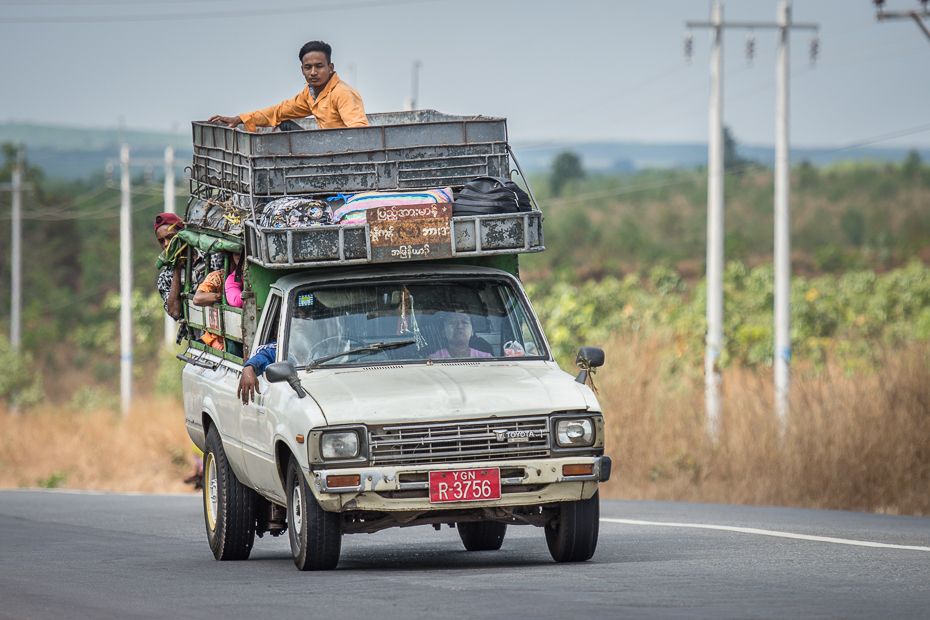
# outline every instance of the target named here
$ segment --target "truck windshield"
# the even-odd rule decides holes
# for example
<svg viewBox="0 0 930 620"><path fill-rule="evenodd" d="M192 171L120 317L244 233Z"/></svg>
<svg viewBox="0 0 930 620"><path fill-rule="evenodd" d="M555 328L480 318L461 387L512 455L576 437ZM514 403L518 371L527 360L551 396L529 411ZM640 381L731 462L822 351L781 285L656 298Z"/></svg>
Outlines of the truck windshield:
<svg viewBox="0 0 930 620"><path fill-rule="evenodd" d="M548 357L535 320L509 282L502 280L473 279L449 281L415 281L369 284L312 286L296 290L292 297L287 339L287 357L296 366L305 367L314 362L322 368L333 365L455 360L469 359L475 361L513 357L540 358ZM321 358L337 356L325 361Z"/></svg>

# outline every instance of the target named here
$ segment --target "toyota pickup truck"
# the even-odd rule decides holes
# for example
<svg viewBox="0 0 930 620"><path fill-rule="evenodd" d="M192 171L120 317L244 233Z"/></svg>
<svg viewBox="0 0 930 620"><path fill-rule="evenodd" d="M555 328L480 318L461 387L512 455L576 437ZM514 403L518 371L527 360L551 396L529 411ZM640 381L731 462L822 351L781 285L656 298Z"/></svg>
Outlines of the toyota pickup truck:
<svg viewBox="0 0 930 620"><path fill-rule="evenodd" d="M380 252L374 217L364 224L269 229L260 225L255 206L280 194L321 197L361 190L448 186L457 191L469 176L510 174L505 119L452 117L428 110L403 114L369 115L372 127L256 134L194 122L195 155L187 223L194 236L189 251L240 242L245 261L243 307L192 305L193 291L186 290L185 320L190 332L183 376L185 418L189 435L204 452L204 515L208 542L217 560L247 559L257 536L288 534L295 563L300 570L332 569L338 564L342 535L421 525L455 527L467 551L500 549L508 526L525 525L543 528L552 558L559 562L586 561L596 552L599 518L599 484L610 476L610 458L604 455L604 419L587 376L605 361L603 351L591 346L578 350L579 376L568 375L557 364L518 276L517 255L544 249L540 211L448 218L447 252L442 258L414 251ZM255 400L244 404L236 393L245 360L261 347L274 351L274 361L264 368ZM200 330L241 345L217 350L194 338ZM370 143L368 157L359 157L358 144Z"/></svg>

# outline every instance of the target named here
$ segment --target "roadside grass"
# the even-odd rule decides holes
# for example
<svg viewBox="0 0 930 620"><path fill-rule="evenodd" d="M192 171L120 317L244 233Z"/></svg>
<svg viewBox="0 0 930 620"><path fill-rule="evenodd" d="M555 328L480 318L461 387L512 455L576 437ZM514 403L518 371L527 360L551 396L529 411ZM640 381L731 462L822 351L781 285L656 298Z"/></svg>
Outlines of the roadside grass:
<svg viewBox="0 0 930 620"><path fill-rule="evenodd" d="M889 351L872 370L853 372L839 359L820 366L798 364L794 369L790 415L783 435L774 412L771 369L762 364L751 368L735 365L723 370L723 407L718 444L709 443L704 429L703 368L689 359L675 339L654 332L651 336L615 335L606 343L607 363L595 377L608 428L607 451L614 463L612 479L602 489L603 498L675 500L856 510L895 514L930 515L930 345L914 344ZM193 469L193 448L184 426L182 405L176 400L142 396L125 419L106 405L77 411L49 405L12 416L0 410L0 488L35 487L164 493L193 491L181 481Z"/></svg>
<svg viewBox="0 0 930 620"><path fill-rule="evenodd" d="M182 480L192 470L194 462L193 445L185 430L183 409L180 403L171 399L144 398L135 402L129 416L125 419L108 406L74 410L52 405L45 405L13 415L0 410L0 488L60 488L113 491L166 493L193 491Z"/></svg>
<svg viewBox="0 0 930 620"><path fill-rule="evenodd" d="M709 442L704 426L703 369L678 365L675 343L656 336L646 339L614 337L607 346L607 368L597 376L608 431L607 450L614 462L612 479L605 485L602 497L805 507L917 515L930 515L930 354L927 345L913 345L888 353L876 370L851 373L841 360L828 361L824 369L795 368L792 380L791 411L783 433L774 410L772 369L761 365L753 368L733 367L724 370L719 442Z"/></svg>

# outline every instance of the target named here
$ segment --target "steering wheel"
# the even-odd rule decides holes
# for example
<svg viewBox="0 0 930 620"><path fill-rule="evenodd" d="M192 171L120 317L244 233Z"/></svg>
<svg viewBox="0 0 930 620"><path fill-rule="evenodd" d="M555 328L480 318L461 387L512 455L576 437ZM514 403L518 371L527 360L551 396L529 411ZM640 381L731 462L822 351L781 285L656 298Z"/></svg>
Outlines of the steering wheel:
<svg viewBox="0 0 930 620"><path fill-rule="evenodd" d="M334 354L338 352L330 349L334 343L343 342L347 345L344 351L348 351L355 348L367 345L363 340L350 336L332 336L322 340L311 347L307 356L306 364L310 364L314 359Z"/></svg>

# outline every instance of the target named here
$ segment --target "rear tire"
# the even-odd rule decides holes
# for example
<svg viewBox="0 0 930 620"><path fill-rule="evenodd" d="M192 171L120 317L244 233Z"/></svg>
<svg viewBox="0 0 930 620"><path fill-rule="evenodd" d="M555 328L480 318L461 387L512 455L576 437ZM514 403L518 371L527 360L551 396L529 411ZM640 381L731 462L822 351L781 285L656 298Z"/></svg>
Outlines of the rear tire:
<svg viewBox="0 0 930 620"><path fill-rule="evenodd" d="M254 491L244 485L238 480L228 462L219 433L215 426L211 426L206 437L204 456L204 480L203 491L204 513L208 542L216 560L247 560L254 542L256 497Z"/></svg>
<svg viewBox="0 0 930 620"><path fill-rule="evenodd" d="M555 525L546 525L545 531L548 547L555 562L580 562L588 560L594 555L597 544L599 528L599 490L589 499L561 503L559 517Z"/></svg>
<svg viewBox="0 0 930 620"><path fill-rule="evenodd" d="M339 513L326 512L321 508L310 490L297 460L292 457L287 468L287 511L288 531L291 549L295 564L299 570L329 570L335 568L338 563L341 547L341 517Z"/></svg>
<svg viewBox="0 0 930 620"><path fill-rule="evenodd" d="M490 521L457 523L456 527L466 550L471 551L486 551L499 550L502 545L508 524Z"/></svg>

